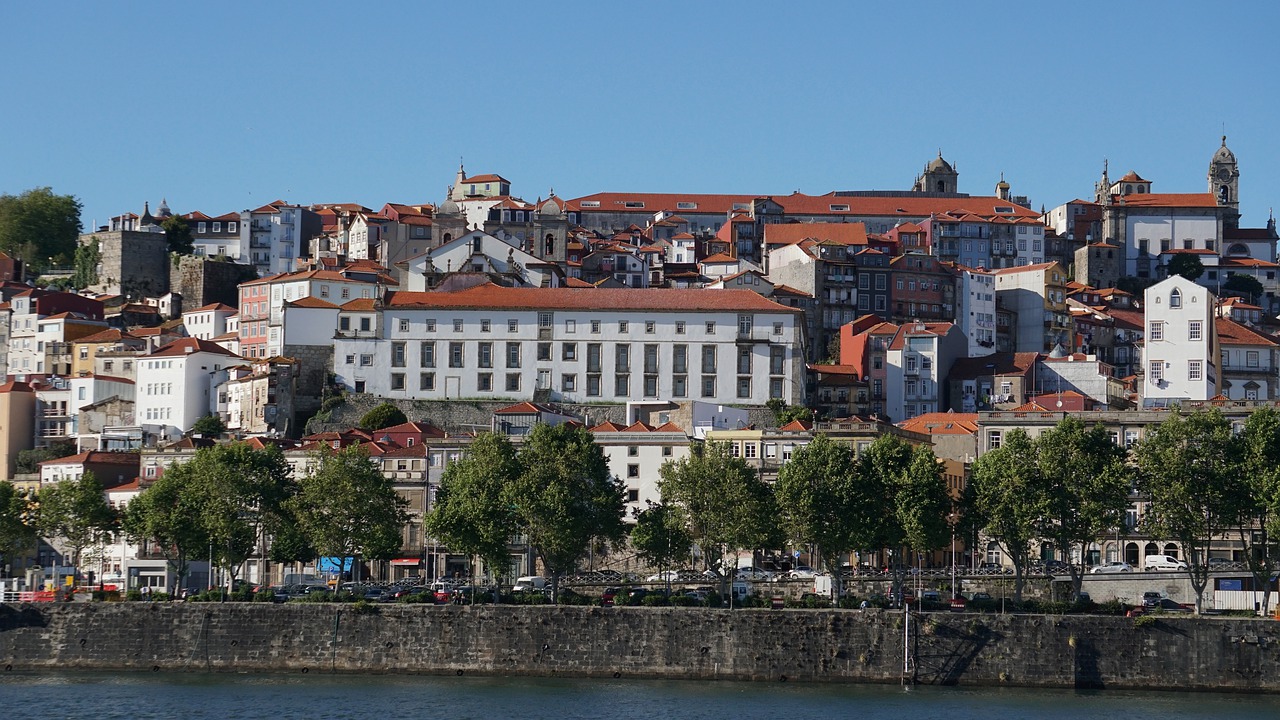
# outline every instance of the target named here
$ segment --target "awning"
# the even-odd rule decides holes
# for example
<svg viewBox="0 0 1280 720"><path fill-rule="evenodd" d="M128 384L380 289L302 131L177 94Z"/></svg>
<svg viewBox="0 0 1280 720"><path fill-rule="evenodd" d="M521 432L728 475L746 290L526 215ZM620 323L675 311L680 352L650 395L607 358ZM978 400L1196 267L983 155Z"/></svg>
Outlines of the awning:
<svg viewBox="0 0 1280 720"><path fill-rule="evenodd" d="M416 566L421 564L421 559L417 558L400 558L391 560L391 565L396 566Z"/></svg>

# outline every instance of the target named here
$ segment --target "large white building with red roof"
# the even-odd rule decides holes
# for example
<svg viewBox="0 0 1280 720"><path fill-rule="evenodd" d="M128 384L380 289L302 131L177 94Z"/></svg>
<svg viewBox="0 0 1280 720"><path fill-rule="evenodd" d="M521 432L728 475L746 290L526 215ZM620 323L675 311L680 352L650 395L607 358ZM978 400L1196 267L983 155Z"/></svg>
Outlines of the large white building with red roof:
<svg viewBox="0 0 1280 720"><path fill-rule="evenodd" d="M658 290L580 288L510 288L488 284L454 292L390 292L383 303L351 304L340 310L334 345L334 370L338 381L352 390L390 398L544 400L577 403L702 399L709 402L760 405L775 397L790 403L803 401L804 326L800 312L748 291Z"/></svg>
<svg viewBox="0 0 1280 720"><path fill-rule="evenodd" d="M153 444L157 440L176 439L191 428L197 419L213 413L217 407L216 388L228 378L228 368L240 364L242 358L207 340L187 338L169 344L137 360L137 371L135 387L136 421L142 427L146 444Z"/></svg>

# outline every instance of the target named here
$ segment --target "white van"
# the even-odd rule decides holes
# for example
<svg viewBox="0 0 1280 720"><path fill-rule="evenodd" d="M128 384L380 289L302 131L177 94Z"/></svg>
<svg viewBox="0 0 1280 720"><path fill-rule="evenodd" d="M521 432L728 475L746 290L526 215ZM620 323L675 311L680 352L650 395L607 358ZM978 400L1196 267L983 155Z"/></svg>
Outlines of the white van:
<svg viewBox="0 0 1280 720"><path fill-rule="evenodd" d="M548 583L545 577L541 576L520 576L516 581L512 589L513 592L542 592L547 589Z"/></svg>
<svg viewBox="0 0 1280 720"><path fill-rule="evenodd" d="M1145 557L1143 567L1144 571L1184 571L1188 569L1187 563L1171 556L1165 555L1149 555Z"/></svg>

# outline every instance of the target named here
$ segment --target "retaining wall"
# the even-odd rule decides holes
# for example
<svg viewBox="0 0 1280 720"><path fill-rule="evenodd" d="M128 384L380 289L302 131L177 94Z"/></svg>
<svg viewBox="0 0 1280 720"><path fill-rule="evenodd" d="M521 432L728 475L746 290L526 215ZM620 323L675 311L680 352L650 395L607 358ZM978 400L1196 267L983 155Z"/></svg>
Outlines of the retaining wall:
<svg viewBox="0 0 1280 720"><path fill-rule="evenodd" d="M765 610L728 611L678 608L375 606L367 614L339 604L74 604L0 605L0 666L8 670L67 668L160 671L469 673L536 676L641 677L830 682L899 682L903 676L903 614L889 611ZM935 614L919 616L912 624L916 680L937 684L1274 691L1280 678L1280 624L1264 620L1160 618L1146 625L1121 617Z"/></svg>

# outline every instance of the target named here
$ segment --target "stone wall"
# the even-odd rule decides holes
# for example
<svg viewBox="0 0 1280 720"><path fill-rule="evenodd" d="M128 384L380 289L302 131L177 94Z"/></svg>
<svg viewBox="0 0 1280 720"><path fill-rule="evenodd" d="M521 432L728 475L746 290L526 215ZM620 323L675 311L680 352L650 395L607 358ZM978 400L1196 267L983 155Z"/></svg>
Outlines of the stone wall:
<svg viewBox="0 0 1280 720"><path fill-rule="evenodd" d="M658 608L375 606L363 614L346 605L72 603L0 606L0 662L6 670L27 671L45 668L118 669L156 671L473 673L534 676L639 677L832 682L900 682L903 672L903 616L890 611L720 610ZM1123 617L1074 616L930 614L912 620L913 678L925 684L938 684L1274 691L1280 678L1280 626L1269 620L1161 618L1143 626Z"/></svg>
<svg viewBox="0 0 1280 720"><path fill-rule="evenodd" d="M232 262L216 261L197 256L181 256L176 264L171 261L169 271L169 283L172 291L183 296L183 312L215 303L223 303L233 307L239 307L238 286L241 282L256 278L256 272L253 267Z"/></svg>
<svg viewBox="0 0 1280 720"><path fill-rule="evenodd" d="M100 292L123 294L135 300L145 297L156 297L169 291L169 251L165 234L133 231L100 231L79 236L79 243L83 245L98 239L101 258L97 284L91 288Z"/></svg>

